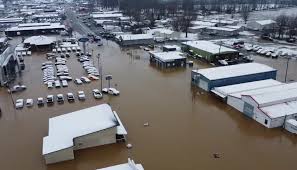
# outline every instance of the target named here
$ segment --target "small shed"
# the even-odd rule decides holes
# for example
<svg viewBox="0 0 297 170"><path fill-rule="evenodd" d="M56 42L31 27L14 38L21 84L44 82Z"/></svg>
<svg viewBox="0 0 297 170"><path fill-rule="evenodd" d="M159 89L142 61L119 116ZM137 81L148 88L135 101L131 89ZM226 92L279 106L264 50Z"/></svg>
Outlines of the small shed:
<svg viewBox="0 0 297 170"><path fill-rule="evenodd" d="M228 66L224 66L204 69L194 70L192 70L192 74L191 76L192 80L192 84L197 86L206 91L209 91L216 87L218 87L237 84L268 79L276 79L276 76L277 70L266 65L257 63L246 63L244 64L240 64Z"/></svg>

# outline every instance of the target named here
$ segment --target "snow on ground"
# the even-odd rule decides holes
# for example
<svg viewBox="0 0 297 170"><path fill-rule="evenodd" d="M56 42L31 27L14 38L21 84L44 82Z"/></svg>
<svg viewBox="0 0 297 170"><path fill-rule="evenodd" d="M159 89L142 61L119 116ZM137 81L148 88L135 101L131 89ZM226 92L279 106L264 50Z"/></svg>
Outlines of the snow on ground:
<svg viewBox="0 0 297 170"><path fill-rule="evenodd" d="M239 32L239 35L246 36L254 36L255 34L251 32L247 31L246 31Z"/></svg>
<svg viewBox="0 0 297 170"><path fill-rule="evenodd" d="M188 33L187 37L186 38L186 33L181 33L179 40L181 41L185 41L198 40L198 34Z"/></svg>

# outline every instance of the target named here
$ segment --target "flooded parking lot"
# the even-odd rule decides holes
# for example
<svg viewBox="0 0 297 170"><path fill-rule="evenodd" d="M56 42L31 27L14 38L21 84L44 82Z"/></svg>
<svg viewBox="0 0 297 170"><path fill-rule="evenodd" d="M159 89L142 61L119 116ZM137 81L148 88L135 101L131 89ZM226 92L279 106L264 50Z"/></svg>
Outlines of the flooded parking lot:
<svg viewBox="0 0 297 170"><path fill-rule="evenodd" d="M47 60L44 53L35 53L30 57L25 57L26 69L17 83L22 81L28 88L25 92L14 94L12 99L45 97L49 94L54 94L71 92L75 93L79 90L84 90L87 96L87 100L83 102L56 104L52 106L25 108L21 110L15 110L9 95L4 88L0 89L0 105L2 109L2 116L0 120L0 151L0 163L1 169L16 170L20 169L57 170L91 170L124 162L130 157L143 164L146 170L187 170L202 169L206 170L225 169L240 169L244 170L257 169L283 169L287 167L295 167L297 148L297 141L296 137L281 129L267 129L254 121L247 118L210 94L191 87L190 80L190 73L192 68L180 69L168 71L161 71L150 65L148 55L141 49L121 49L114 43L110 41L104 41L104 46L98 47L94 44L90 44L87 48L92 49L95 57L99 52L103 58L103 66L104 74L113 74L112 84L117 86L121 93L120 97L104 96L104 100L95 100L91 94L92 88L100 88L100 82L97 81L79 86L70 81L69 87L49 90L43 84L42 80L41 63ZM128 152L124 144L114 144L76 151L74 160L46 166L42 156L42 138L47 135L48 127L48 118L80 109L99 104L104 102L109 103L119 114L128 132L128 142L133 144L133 148ZM264 57L256 56L254 61L270 65L279 70L278 76L279 81L284 81L286 65L286 59L273 60ZM86 74L79 63L73 55L67 63L72 77L77 78ZM290 60L288 80L297 80L296 69L296 60ZM193 68L203 68L209 66L197 60ZM213 157L214 152L220 155L219 160ZM148 127L143 126L146 122L150 123ZM131 51L132 57L126 53ZM93 60L96 66L97 59Z"/></svg>

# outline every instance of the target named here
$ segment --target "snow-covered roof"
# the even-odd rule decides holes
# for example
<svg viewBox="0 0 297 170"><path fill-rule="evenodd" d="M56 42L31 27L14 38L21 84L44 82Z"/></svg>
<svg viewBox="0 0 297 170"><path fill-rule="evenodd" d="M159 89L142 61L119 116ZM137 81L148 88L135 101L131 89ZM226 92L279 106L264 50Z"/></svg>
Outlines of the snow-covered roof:
<svg viewBox="0 0 297 170"><path fill-rule="evenodd" d="M5 31L19 31L34 30L51 29L65 29L65 26L60 24L61 23L31 23L27 24L20 24L17 26L6 29Z"/></svg>
<svg viewBox="0 0 297 170"><path fill-rule="evenodd" d="M124 34L119 36L121 37L123 41L128 40L134 40L149 39L153 39L152 35L148 34Z"/></svg>
<svg viewBox="0 0 297 170"><path fill-rule="evenodd" d="M49 129L48 136L43 138L43 152L42 150L43 155L47 154L72 147L74 138L86 135L106 129L119 126L122 126L117 115L112 110L110 106L106 104L103 104L96 106L77 111L55 117L49 119ZM122 134L127 133L124 127L120 127L118 132Z"/></svg>
<svg viewBox="0 0 297 170"><path fill-rule="evenodd" d="M273 20L257 20L259 21L254 21L261 25L267 25L277 23Z"/></svg>
<svg viewBox="0 0 297 170"><path fill-rule="evenodd" d="M218 87L216 87L211 91L217 94L223 98L224 98L231 94L236 93L237 93L250 90L261 89L261 88L270 87L283 84L283 83L280 82L272 79L269 79L265 80L255 81L251 82L238 84L226 86Z"/></svg>
<svg viewBox="0 0 297 170"><path fill-rule="evenodd" d="M118 18L123 16L123 14L119 13L104 13L100 14L92 14L90 15L94 18Z"/></svg>
<svg viewBox="0 0 297 170"><path fill-rule="evenodd" d="M105 22L113 22L113 20L104 19L102 20L93 20L97 23L95 24L103 24Z"/></svg>
<svg viewBox="0 0 297 170"><path fill-rule="evenodd" d="M157 32L164 34L169 34L169 35L174 33L174 31L169 29L163 28L155 28L157 29L152 29L147 31L148 34L153 34Z"/></svg>
<svg viewBox="0 0 297 170"><path fill-rule="evenodd" d="M225 53L232 52L237 52L236 50L222 46L212 43L214 42L206 41L186 41L188 42L183 42L182 44L190 46L194 48L202 50L210 53L213 54Z"/></svg>
<svg viewBox="0 0 297 170"><path fill-rule="evenodd" d="M297 101L293 101L291 102L283 103L269 106L263 107L262 107L259 109L265 113L265 114L271 118L276 118L283 117L287 115L297 114Z"/></svg>
<svg viewBox="0 0 297 170"><path fill-rule="evenodd" d="M294 89L287 89L271 92L263 93L259 94L249 95L248 96L252 97L255 102L259 105L259 107L269 106L282 103L293 101L297 100L297 88L292 88Z"/></svg>
<svg viewBox="0 0 297 170"><path fill-rule="evenodd" d="M224 31L229 31L230 32L237 31L237 29L230 28L224 27L206 27L206 29L211 30Z"/></svg>
<svg viewBox="0 0 297 170"><path fill-rule="evenodd" d="M96 170L144 170L143 166L140 164L135 164L135 162L133 160L129 159L128 158L128 163L117 165L104 168L98 169Z"/></svg>
<svg viewBox="0 0 297 170"><path fill-rule="evenodd" d="M16 23L24 21L23 20L23 18L0 18L0 23Z"/></svg>
<svg viewBox="0 0 297 170"><path fill-rule="evenodd" d="M154 57L164 62L168 62L180 59L184 59L187 57L183 56L183 54L182 53L177 51L163 52L157 52L151 51L153 52L150 52Z"/></svg>
<svg viewBox="0 0 297 170"><path fill-rule="evenodd" d="M181 49L181 47L177 45L164 45L163 48L172 49L176 49L176 51L180 51Z"/></svg>
<svg viewBox="0 0 297 170"><path fill-rule="evenodd" d="M210 80L214 80L228 78L242 76L254 74L268 72L275 71L277 70L266 65L257 63L246 63L244 64L240 64L228 66L215 67L211 68L204 69L194 70L193 71L198 73L202 75Z"/></svg>
<svg viewBox="0 0 297 170"><path fill-rule="evenodd" d="M191 24L195 26L215 26L216 24L216 23L201 21L192 21Z"/></svg>
<svg viewBox="0 0 297 170"><path fill-rule="evenodd" d="M36 45L48 45L53 43L57 40L56 39L55 37L50 37L39 35L41 36L33 36L26 39L24 41L25 44Z"/></svg>
<svg viewBox="0 0 297 170"><path fill-rule="evenodd" d="M288 123L294 126L297 126L297 120L293 119L290 119L286 121Z"/></svg>
<svg viewBox="0 0 297 170"><path fill-rule="evenodd" d="M259 95L257 94L273 93L279 91L283 91L293 89L297 89L297 82L295 83L291 83L278 85L264 88L257 89L245 91L230 94L230 96L237 97L237 98L241 98L243 95L248 96Z"/></svg>

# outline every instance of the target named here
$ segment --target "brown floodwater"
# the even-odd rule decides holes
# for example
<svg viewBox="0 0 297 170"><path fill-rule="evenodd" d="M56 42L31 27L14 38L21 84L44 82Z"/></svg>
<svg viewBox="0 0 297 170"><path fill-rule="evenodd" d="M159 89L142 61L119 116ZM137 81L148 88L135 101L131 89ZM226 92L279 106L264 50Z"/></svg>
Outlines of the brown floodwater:
<svg viewBox="0 0 297 170"><path fill-rule="evenodd" d="M94 55L99 52L103 58L103 66L104 74L113 74L112 84L117 86L121 93L119 97L105 96L103 100L95 100L90 93L93 88L100 88L99 81L78 86L71 82L68 88L64 88L48 90L42 83L41 63L46 61L44 53L33 53L32 57L25 57L26 69L16 83L22 82L29 87L23 93L13 94L13 99L22 98L31 98L44 97L48 94L54 94L71 92L75 93L79 90L85 90L88 99L84 102L77 101L71 104L67 102L62 105L56 104L51 107L46 106L41 108L36 106L19 110L14 109L11 98L4 88L0 88L0 106L2 110L2 116L0 120L0 169L19 170L89 170L126 162L128 157L131 157L144 166L145 170L196 170L239 169L243 170L260 169L268 169L272 170L285 169L296 167L297 137L281 129L267 129L254 121L248 118L210 94L190 86L190 73L192 68L162 71L150 65L148 55L142 50L133 48L132 57L127 55L128 49L121 50L114 42L104 40L104 47L99 47L90 43L89 48L94 48ZM117 111L128 132L128 142L133 144L133 148L128 152L124 144L116 144L75 151L75 160L68 161L46 166L42 154L42 138L47 135L49 118L99 104L104 102L108 103ZM267 64L279 69L278 79L284 82L285 64L286 60L279 59L275 60L259 57L255 57L256 61ZM85 74L79 62L72 56L67 63L72 77L76 78ZM290 60L288 80L297 80L297 65L295 60ZM203 68L209 66L200 62L196 61L193 68ZM213 157L214 152L220 154L219 160ZM150 123L148 127L143 126L146 122Z"/></svg>

